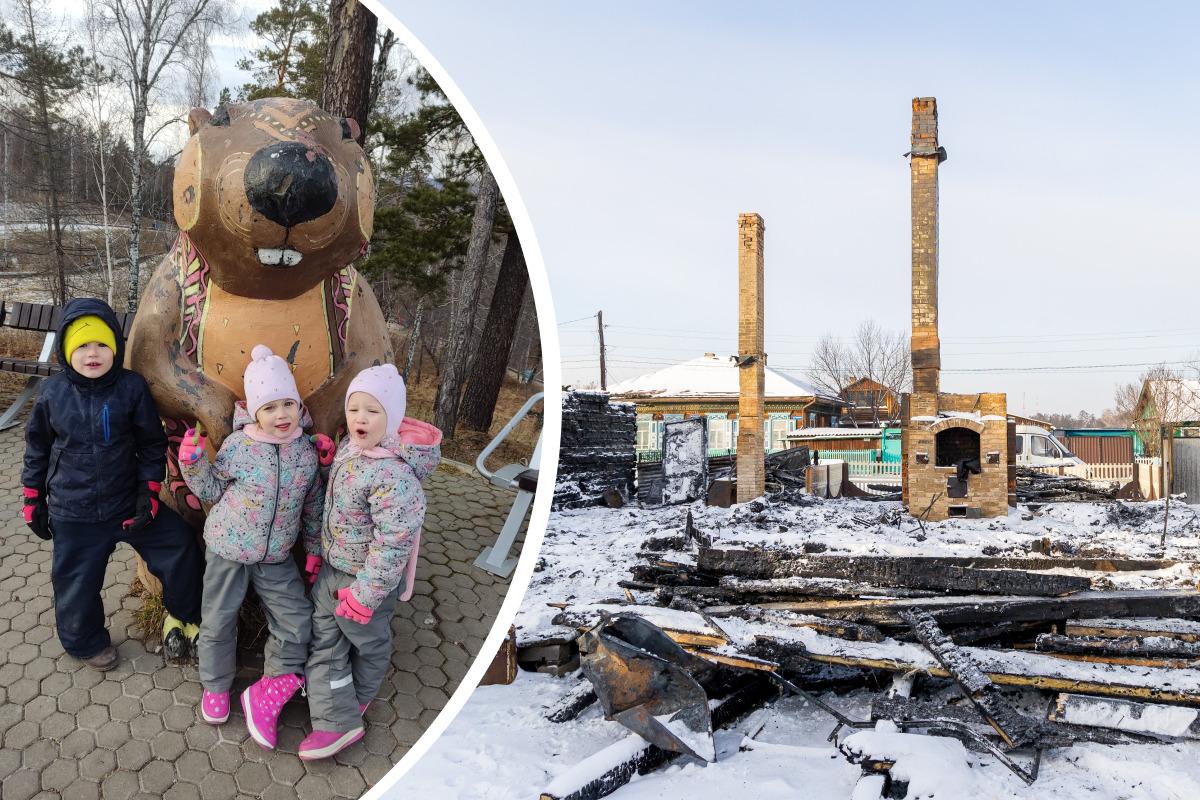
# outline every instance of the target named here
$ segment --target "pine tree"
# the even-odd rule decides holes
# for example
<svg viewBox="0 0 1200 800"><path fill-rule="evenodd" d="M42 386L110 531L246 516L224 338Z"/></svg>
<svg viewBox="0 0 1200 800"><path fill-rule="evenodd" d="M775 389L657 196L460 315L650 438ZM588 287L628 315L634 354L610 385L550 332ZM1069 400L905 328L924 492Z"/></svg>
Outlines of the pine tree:
<svg viewBox="0 0 1200 800"><path fill-rule="evenodd" d="M239 91L239 97L244 100L276 96L284 96L321 102L323 92L328 30L328 18L323 7L319 7L310 0L278 0L278 4L257 16L250 24L250 30L264 41L264 45L253 51L250 57L239 61L238 67L253 74L254 81L243 85Z"/></svg>
<svg viewBox="0 0 1200 800"><path fill-rule="evenodd" d="M420 338L420 330L425 310L429 304L440 300L445 294L450 273L460 268L468 246L474 197L464 181L452 181L441 185L421 184L409 191L399 205L377 210L370 257L361 266L369 277L394 280L414 293L418 299L409 334L409 345L404 370L405 378L410 373Z"/></svg>

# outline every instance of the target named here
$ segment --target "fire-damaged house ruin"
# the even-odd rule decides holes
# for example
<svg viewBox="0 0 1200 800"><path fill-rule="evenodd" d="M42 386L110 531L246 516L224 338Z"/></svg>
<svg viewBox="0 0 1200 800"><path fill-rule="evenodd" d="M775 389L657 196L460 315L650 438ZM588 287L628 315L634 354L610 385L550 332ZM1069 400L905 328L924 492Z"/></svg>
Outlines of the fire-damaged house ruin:
<svg viewBox="0 0 1200 800"><path fill-rule="evenodd" d="M806 466L807 492L774 489L760 441L738 442L738 502L726 509L694 501L707 478L703 424L680 425L676 449L688 455L677 472L665 471L663 502L689 503L575 513L559 518L543 552L543 579L532 587L540 608L526 610L517 657L523 667L561 675L579 671L585 679L566 684L544 716L557 726L594 707L632 732L552 776L541 800L598 800L673 758L712 763L760 748L807 759L823 749L753 741L764 725L746 716L754 709L788 695L830 717L829 749L862 768L854 798L960 797L904 760L963 771L1001 764L1024 783L1036 782L1044 754L1067 748L1200 740L1200 513L1166 503L1124 504L1115 486L1101 492L1087 480L1045 475L1026 487L1019 513L1007 514L1016 499L1005 394L950 394L939 391L937 173L945 153L938 143L936 101L917 97L912 104L912 393L902 400L904 514L895 498L814 491L818 464ZM569 404L563 441L576 444L568 466L569 489L594 498L610 481L631 482L632 411L598 396ZM762 414L762 220L758 215L740 219L739 368L744 420ZM623 443L583 432L612 415L626 432ZM869 703L848 702L828 692L863 691ZM738 726L719 738L734 745L719 750L717 729ZM571 548L590 540L585 559ZM1056 501L1105 500L1055 506Z"/></svg>
<svg viewBox="0 0 1200 800"><path fill-rule="evenodd" d="M939 144L936 98L915 98L913 104L910 162L911 176L912 274L912 352L913 390L902 404L902 500L912 514L933 521L956 517L1004 516L1007 512L1010 489L1008 428L1004 393L950 394L940 393L940 343L938 329L938 170L947 153Z"/></svg>

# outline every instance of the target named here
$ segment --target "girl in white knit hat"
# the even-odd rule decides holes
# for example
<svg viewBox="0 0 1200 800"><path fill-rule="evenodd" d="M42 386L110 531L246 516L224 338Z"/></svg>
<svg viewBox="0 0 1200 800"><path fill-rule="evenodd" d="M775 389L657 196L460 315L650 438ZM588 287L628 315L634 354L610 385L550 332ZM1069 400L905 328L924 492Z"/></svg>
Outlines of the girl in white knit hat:
<svg viewBox="0 0 1200 800"><path fill-rule="evenodd" d="M199 715L210 724L221 724L229 718L229 691L234 678L237 618L248 587L252 583L262 603L270 635L266 645L264 676L240 696L250 734L263 748L275 748L278 717L282 707L301 686L311 633L312 604L305 594L305 583L290 553L301 531L309 560L305 567L311 584L319 561L323 487L319 472L320 448L332 459L332 441L317 435L317 446L302 431L313 423L304 409L289 364L262 344L255 346L243 380L247 401L234 404L234 430L225 440L211 465L205 453L206 441L193 430L186 432L179 454L182 475L192 492L210 507L203 532L208 552L202 603L203 626L198 644L200 678L204 688Z"/></svg>
<svg viewBox="0 0 1200 800"><path fill-rule="evenodd" d="M329 474L321 536L323 562L314 589L313 641L307 668L309 705L314 731L301 742L298 755L305 760L328 758L363 737L362 715L375 696L389 668L392 653L391 620L396 604L412 597L417 550L426 504L421 482L438 466L442 433L434 426L404 416L407 390L394 365L386 364L361 371L349 385L345 404L347 437L341 444Z"/></svg>

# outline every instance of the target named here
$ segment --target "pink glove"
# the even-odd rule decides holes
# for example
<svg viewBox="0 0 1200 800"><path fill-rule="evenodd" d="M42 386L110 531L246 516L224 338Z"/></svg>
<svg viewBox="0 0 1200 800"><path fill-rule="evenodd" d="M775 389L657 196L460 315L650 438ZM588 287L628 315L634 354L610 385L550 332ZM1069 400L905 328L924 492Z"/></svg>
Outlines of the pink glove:
<svg viewBox="0 0 1200 800"><path fill-rule="evenodd" d="M335 615L340 616L360 624L367 624L370 620L373 612L360 604L354 597L350 587L346 587L335 593L340 602L335 609Z"/></svg>
<svg viewBox="0 0 1200 800"><path fill-rule="evenodd" d="M180 463L192 464L204 457L207 440L206 436L200 435L195 428L189 428L185 433L181 442L178 455Z"/></svg>
<svg viewBox="0 0 1200 800"><path fill-rule="evenodd" d="M323 434L318 433L309 437L310 441L316 446L320 465L325 466L329 466L333 461L336 454L336 444L333 439Z"/></svg>
<svg viewBox="0 0 1200 800"><path fill-rule="evenodd" d="M319 555L309 554L307 556L305 565L303 570L305 582L310 586L314 585L322 564L322 559Z"/></svg>

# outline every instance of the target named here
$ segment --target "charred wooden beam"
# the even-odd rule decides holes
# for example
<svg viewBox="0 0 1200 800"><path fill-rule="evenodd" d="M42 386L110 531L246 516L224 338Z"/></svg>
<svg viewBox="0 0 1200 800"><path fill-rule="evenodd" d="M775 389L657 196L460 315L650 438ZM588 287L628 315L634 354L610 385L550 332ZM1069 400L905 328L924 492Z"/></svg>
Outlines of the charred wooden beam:
<svg viewBox="0 0 1200 800"><path fill-rule="evenodd" d="M1185 619L1132 618L1128 619L1086 619L1067 621L1064 631L1067 635L1078 636L1111 637L1145 637L1149 636L1166 637L1185 642L1200 642L1200 621Z"/></svg>
<svg viewBox="0 0 1200 800"><path fill-rule="evenodd" d="M1132 667L1067 660L1046 654L969 647L964 648L994 684L1200 706L1200 674L1195 671ZM906 673L918 669L936 677L950 677L950 672L921 646L888 640L883 642L851 642L824 636L806 629L782 631L771 625L739 621L736 627L739 638L752 641L745 649L751 654L778 661L785 670L800 667L805 661L871 670Z"/></svg>
<svg viewBox="0 0 1200 800"><path fill-rule="evenodd" d="M1111 617L1189 617L1200 616L1200 593L1188 590L1126 590L1106 592L1092 591L1078 593L1065 597L1041 598L990 596L953 596L918 599L879 599L798 601L763 604L764 608L883 626L897 627L903 625L902 612L916 608L926 610L942 625L977 625L1000 622L1060 620L1100 616ZM738 611L737 607L715 607L707 610L714 616L727 616Z"/></svg>
<svg viewBox="0 0 1200 800"><path fill-rule="evenodd" d="M1026 621L1013 621L1003 620L992 624L969 626L959 626L950 631L951 637L956 644L963 645L982 644L1028 637L1032 634L1047 632L1056 622L1046 620Z"/></svg>
<svg viewBox="0 0 1200 800"><path fill-rule="evenodd" d="M932 723L931 727L936 727L938 723L952 722L960 725L981 726L991 732L990 728L973 707L952 705L941 702L879 696L872 701L871 720L889 719L903 727L908 723ZM1110 745L1152 742L1154 737L1105 729L1090 728L1054 720L1051 724L1051 732L1054 736L1074 741L1083 741ZM1188 709L1178 709L1185 712L1190 712L1199 716L1198 712ZM1085 697L1080 695L1068 695L1072 697ZM1091 701L1099 698L1084 698Z"/></svg>
<svg viewBox="0 0 1200 800"><path fill-rule="evenodd" d="M688 545L686 538L680 535L650 536L642 542L641 549L645 551L660 553L671 551L677 551L686 549Z"/></svg>
<svg viewBox="0 0 1200 800"><path fill-rule="evenodd" d="M928 597L937 595L938 591L912 587L874 585L855 580L832 577L816 577L798 576L768 579L750 579L733 576L722 576L717 584L722 588L738 595L755 596L771 596L856 597L869 596L902 597Z"/></svg>
<svg viewBox="0 0 1200 800"><path fill-rule="evenodd" d="M802 576L775 580L811 581L823 579L837 579L866 586L901 587L912 590L926 590L1008 595L1057 596L1088 589L1092 583L1085 577L1006 569L980 569L921 558L893 557L877 557L846 559L835 557L820 557L798 560L795 564ZM738 578L730 576L722 579L722 585ZM873 594L889 594L885 588Z"/></svg>
<svg viewBox="0 0 1200 800"><path fill-rule="evenodd" d="M1104 637L1070 636L1046 633L1038 636L1035 642L1035 649L1042 652L1095 656L1118 656L1146 660L1159 658L1182 659L1200 659L1200 643L1179 641L1171 638L1154 636L1144 637Z"/></svg>
<svg viewBox="0 0 1200 800"><path fill-rule="evenodd" d="M1176 561L1145 559L1024 556L900 556L893 557L824 555L819 557L807 556L790 547L748 549L700 547L696 565L701 571L719 575L734 575L750 578L766 578L826 575L832 577L854 577L856 566L868 561L905 561L908 569L918 571L928 566L954 566L982 570L1014 570L1033 571L1063 568L1102 572L1159 570L1175 566Z"/></svg>
<svg viewBox="0 0 1200 800"><path fill-rule="evenodd" d="M1033 744L1043 738L1042 727L1038 721L1028 718L1016 710L966 651L956 645L939 627L935 619L921 609L911 609L901 614L918 639L958 684L964 695L968 698L983 717L997 732L1009 749Z"/></svg>
<svg viewBox="0 0 1200 800"><path fill-rule="evenodd" d="M662 563L651 563L649 564L636 564L630 568L630 575L634 580L655 583L661 585L689 585L716 586L718 582L717 577L698 572L693 568L682 568L676 565L666 566Z"/></svg>
<svg viewBox="0 0 1200 800"><path fill-rule="evenodd" d="M560 723L572 720L597 701L597 696L594 689L588 681L582 679L576 687L549 708L545 718L552 722Z"/></svg>
<svg viewBox="0 0 1200 800"><path fill-rule="evenodd" d="M634 775L645 774L675 759L679 754L661 749L634 735L617 742L585 760L551 783L540 795L540 800L598 800L611 794L629 782ZM712 710L713 729L725 727L766 702L778 692L768 680L756 679L717 703Z"/></svg>
<svg viewBox="0 0 1200 800"><path fill-rule="evenodd" d="M1200 709L1144 703L1116 698L1104 698L1065 693L1057 695L1050 718L1056 722L1070 724L1073 730L1081 730L1083 725L1094 729L1109 729L1135 735L1139 734L1180 739L1200 739Z"/></svg>

